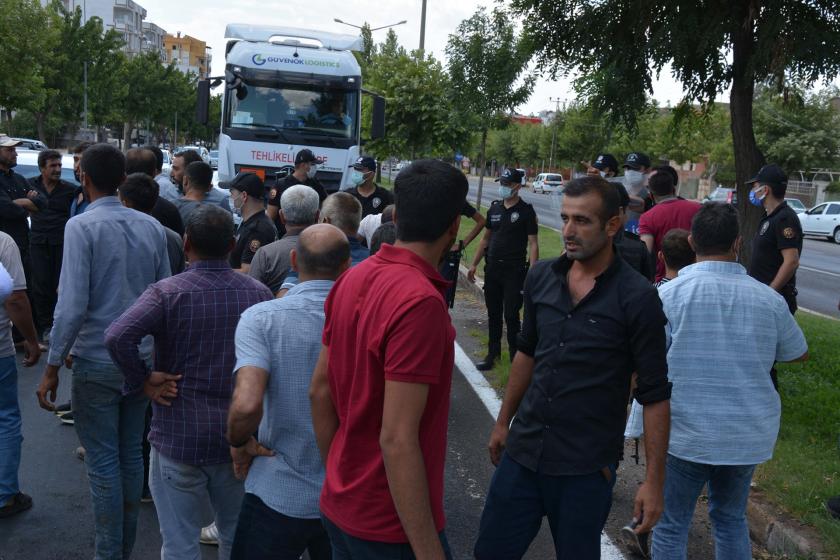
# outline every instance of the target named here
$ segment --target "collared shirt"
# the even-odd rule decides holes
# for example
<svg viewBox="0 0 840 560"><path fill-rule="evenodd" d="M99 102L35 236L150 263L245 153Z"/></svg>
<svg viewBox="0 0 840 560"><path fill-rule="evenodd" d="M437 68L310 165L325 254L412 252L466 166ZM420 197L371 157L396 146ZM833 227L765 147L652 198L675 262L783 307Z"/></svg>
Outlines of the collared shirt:
<svg viewBox="0 0 840 560"><path fill-rule="evenodd" d="M65 229L64 251L54 323L51 335L48 364L60 366L68 354L99 363L112 363L104 342L104 330L135 301L149 285L170 275L166 236L162 226L152 217L123 206L115 195L93 201L84 213L69 219Z"/></svg>
<svg viewBox="0 0 840 560"><path fill-rule="evenodd" d="M276 229L264 211L259 211L240 224L236 234L236 245L230 255L229 260L231 267L238 269L244 264L250 264L255 254L259 248L276 240Z"/></svg>
<svg viewBox="0 0 840 560"><path fill-rule="evenodd" d="M771 459L779 428L781 407L779 396L772 383L770 371L775 361L790 361L803 355L808 350L804 337L780 294L747 275L745 269L738 263L706 261L687 266L680 271L678 277L659 288L667 320L669 378L673 384L669 453L681 459L704 464L729 465L753 465Z"/></svg>
<svg viewBox="0 0 840 560"><path fill-rule="evenodd" d="M223 261L200 261L193 264L183 273L151 285L130 308L106 330L106 343L112 357L125 376L125 393L140 390L149 372L138 352L138 344L145 335L154 336L154 370L180 374L184 377L178 382L178 395L169 407L153 403L153 417L149 440L162 455L179 462L194 465L216 464L230 462L229 446L225 437L226 421L234 386L235 351L232 343L240 315L252 305L270 299L274 296L262 285L251 278L234 271Z"/></svg>
<svg viewBox="0 0 840 560"><path fill-rule="evenodd" d="M70 217L73 217L82 213L86 210L90 203L84 194L83 188L81 186L77 186L75 191L74 198L71 205L70 212Z"/></svg>
<svg viewBox="0 0 840 560"><path fill-rule="evenodd" d="M661 249L664 236L673 229L684 229L690 231L692 219L702 206L700 203L674 197L659 202L639 218L638 234L654 236L654 248L653 255L657 255ZM656 256L656 281L664 277L666 271L664 262Z"/></svg>
<svg viewBox="0 0 840 560"><path fill-rule="evenodd" d="M154 177L159 186L159 196L164 198L169 201L172 202L180 198L181 194L178 188L171 180L169 174L161 173Z"/></svg>
<svg viewBox="0 0 840 560"><path fill-rule="evenodd" d="M364 246L358 238L354 236L347 236L350 247L351 264L351 268L359 264L370 256L370 252L368 248ZM296 271L290 269L287 273L285 278L282 282L280 289L288 290L298 284L298 275Z"/></svg>
<svg viewBox="0 0 840 560"><path fill-rule="evenodd" d="M217 189L210 189L202 201L198 201L181 197L172 201L180 213L185 229L193 212L202 204L206 203L216 205L229 212L232 212L229 203L229 198L222 193L217 191Z"/></svg>
<svg viewBox="0 0 840 560"><path fill-rule="evenodd" d="M17 291L26 290L27 285L19 249L13 239L7 234L0 231L0 263L11 278L11 291ZM10 319L4 305L0 301L0 359L15 355Z"/></svg>
<svg viewBox="0 0 840 560"><path fill-rule="evenodd" d="M34 244L57 245L63 245L64 233L65 226L70 217L70 209L74 199L76 190L75 186L61 179L50 193L43 183L42 177L40 176L30 181L32 186L45 200L44 208L30 217L31 229L30 242Z"/></svg>
<svg viewBox="0 0 840 560"><path fill-rule="evenodd" d="M651 282L654 278L654 273L652 257L645 244L640 239L638 235L623 230L619 230L614 238L614 242L622 258L635 270Z"/></svg>
<svg viewBox="0 0 840 560"><path fill-rule="evenodd" d="M535 358L533 376L512 424L506 447L511 457L527 469L550 475L575 475L595 472L618 461L623 448L623 435L632 372L639 373L635 398L643 405L669 399L670 392L665 355L665 319L656 289L617 255L607 270L598 277L592 290L576 305L572 302L567 277L573 262L564 255L553 261L541 261L529 271L524 288L524 319L517 350Z"/></svg>
<svg viewBox="0 0 840 560"><path fill-rule="evenodd" d="M501 200L493 201L487 212L487 219L485 227L492 232L487 250L487 260L516 261L525 261L529 235L538 235L537 217L532 205L520 198L512 207L507 208Z"/></svg>
<svg viewBox="0 0 840 560"><path fill-rule="evenodd" d="M326 476L321 497L321 511L346 533L365 540L406 543L407 539L389 491L379 440L381 430L386 380L428 385L428 395L417 435L424 460L431 509L437 531L443 530L445 523L443 504L444 469L455 335L443 295L449 285L431 265L407 249L385 244L378 253L339 277L325 304L324 344L329 347L328 374L332 398L340 422L326 462Z"/></svg>
<svg viewBox="0 0 840 560"><path fill-rule="evenodd" d="M29 224L27 220L29 212L14 202L15 199L27 198L27 193L32 190L30 183L21 175L12 170L6 172L0 171L0 230L10 235L15 241L22 253L27 253L29 248ZM39 196L34 202L39 209L45 205L46 200Z"/></svg>
<svg viewBox="0 0 840 560"><path fill-rule="evenodd" d="M259 248L252 259L248 274L264 284L274 293L278 292L287 276L291 271L291 263L290 252L297 247L299 236L299 230L295 230L295 233L288 233L278 240Z"/></svg>
<svg viewBox="0 0 840 560"><path fill-rule="evenodd" d="M782 249L795 248L801 256L803 244L803 234L800 222L796 213L783 201L773 212L763 218L753 240L753 247L749 273L752 277L765 284L770 284L774 279L784 260L782 254ZM796 276L794 272L785 287L794 288L796 284Z"/></svg>
<svg viewBox="0 0 840 560"><path fill-rule="evenodd" d="M394 203L394 198L392 192L380 186L376 185L374 192L368 196L362 195L359 191L357 186L345 191L358 199L362 206L363 212L363 218L368 215L382 213L385 207Z"/></svg>
<svg viewBox="0 0 840 560"><path fill-rule="evenodd" d="M314 279L295 286L285 297L255 305L243 313L236 331L236 372L248 365L268 372L268 381L263 401L263 415L258 431L260 443L276 453L273 457L255 457L245 483L246 492L256 495L270 508L289 517L311 519L319 518L319 499L324 477L324 468L314 435L308 391L321 348L320 335L324 325L324 303L334 282Z"/></svg>

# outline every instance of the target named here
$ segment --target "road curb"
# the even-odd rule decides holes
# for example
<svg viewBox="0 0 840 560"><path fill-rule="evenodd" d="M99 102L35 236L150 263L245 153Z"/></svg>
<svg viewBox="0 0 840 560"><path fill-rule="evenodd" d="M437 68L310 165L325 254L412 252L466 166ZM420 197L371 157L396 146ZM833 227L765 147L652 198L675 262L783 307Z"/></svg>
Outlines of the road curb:
<svg viewBox="0 0 840 560"><path fill-rule="evenodd" d="M468 269L463 264L459 265L458 286L468 292L474 297L480 301L484 301L484 293L483 289L484 283L483 279L478 276L475 279L475 283L469 281L467 274L468 274Z"/></svg>

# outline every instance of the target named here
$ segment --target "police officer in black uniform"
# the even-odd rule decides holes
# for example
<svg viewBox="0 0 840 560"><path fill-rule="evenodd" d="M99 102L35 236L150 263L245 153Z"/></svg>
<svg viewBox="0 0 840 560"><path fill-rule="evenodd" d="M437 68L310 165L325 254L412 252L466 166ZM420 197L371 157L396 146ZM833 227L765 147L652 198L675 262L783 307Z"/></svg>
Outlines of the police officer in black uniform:
<svg viewBox="0 0 840 560"><path fill-rule="evenodd" d="M225 187L230 189L233 211L241 216L242 220L236 232L236 245L229 258L230 266L235 269L247 274L254 255L260 247L276 240L276 230L271 220L265 213L265 188L262 180L255 173L240 173Z"/></svg>
<svg viewBox="0 0 840 560"><path fill-rule="evenodd" d="M377 164L373 157L360 157L350 166L353 170L351 174L351 182L355 187L345 191L357 198L362 205L363 213L362 218L368 215L381 213L386 206L394 203L393 194L375 183Z"/></svg>
<svg viewBox="0 0 840 560"><path fill-rule="evenodd" d="M790 208L784 200L787 186L787 176L778 165L768 164L761 168L756 176L747 183L755 185L750 192L750 202L756 206L763 207L766 213L753 240L749 274L756 279L777 291L785 298L791 313L795 313L797 306L796 274L803 245L803 233L799 219L794 210Z"/></svg>
<svg viewBox="0 0 840 560"><path fill-rule="evenodd" d="M523 303L522 294L525 276L529 265L535 264L539 257L537 237L538 231L537 217L533 207L519 197L523 177L521 172L515 169L506 169L499 179L501 185L499 190L500 200L493 201L487 213L485 231L468 274L470 280L474 281L476 269L482 258L486 256L484 283L485 300L488 312L489 343L487 357L475 366L482 371L491 369L501 353L502 318L505 322L511 361L516 351L516 342L520 327L519 313Z"/></svg>
<svg viewBox="0 0 840 560"><path fill-rule="evenodd" d="M317 168L319 161L310 149L302 149L295 155L295 167L294 172L283 178L278 180L270 191L266 213L276 226L279 238L286 234L285 226L280 219L281 196L288 188L297 184L305 184L317 192L321 205L327 197L326 191L322 184L316 179Z"/></svg>

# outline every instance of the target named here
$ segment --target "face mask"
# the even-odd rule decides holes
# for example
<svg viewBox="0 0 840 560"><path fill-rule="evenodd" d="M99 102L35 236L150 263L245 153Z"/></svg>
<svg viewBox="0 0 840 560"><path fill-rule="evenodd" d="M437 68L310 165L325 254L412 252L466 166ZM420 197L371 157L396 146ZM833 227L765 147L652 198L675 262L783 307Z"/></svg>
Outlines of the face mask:
<svg viewBox="0 0 840 560"><path fill-rule="evenodd" d="M355 170L351 172L350 180L353 185L358 186L365 182L365 173Z"/></svg>
<svg viewBox="0 0 840 560"><path fill-rule="evenodd" d="M602 171L599 171L599 174L602 178L606 178L606 172Z"/></svg>
<svg viewBox="0 0 840 560"><path fill-rule="evenodd" d="M233 198L232 203L233 201L233 210L234 214L241 216L242 210L244 206L244 198L241 194L237 197Z"/></svg>
<svg viewBox="0 0 840 560"><path fill-rule="evenodd" d="M307 176L310 180L311 179L315 177L317 172L317 167L315 163L311 164L309 169L307 172Z"/></svg>
<svg viewBox="0 0 840 560"><path fill-rule="evenodd" d="M628 169L625 172L623 181L626 188L632 188L637 187L641 185L644 179L644 174L639 171Z"/></svg>
<svg viewBox="0 0 840 560"><path fill-rule="evenodd" d="M751 190L749 194L749 199L752 204L757 207L762 207L764 198L766 197L766 193L760 197L758 196L755 190Z"/></svg>
<svg viewBox="0 0 840 560"><path fill-rule="evenodd" d="M509 187L505 186L500 186L499 189L499 196L504 199L512 198L513 194L513 189Z"/></svg>

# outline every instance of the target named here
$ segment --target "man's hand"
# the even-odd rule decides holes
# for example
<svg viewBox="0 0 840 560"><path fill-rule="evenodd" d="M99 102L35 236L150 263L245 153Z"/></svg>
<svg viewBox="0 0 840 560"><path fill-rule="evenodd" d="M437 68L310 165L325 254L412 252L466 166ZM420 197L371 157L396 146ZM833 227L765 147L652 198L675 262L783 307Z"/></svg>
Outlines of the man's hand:
<svg viewBox="0 0 840 560"><path fill-rule="evenodd" d="M501 459L502 453L504 450L509 431L508 426L497 423L494 426L488 445L491 462L497 467Z"/></svg>
<svg viewBox="0 0 840 560"><path fill-rule="evenodd" d="M237 479L242 480L246 478L254 457L261 456L274 456L275 452L260 444L254 437L251 437L247 444L239 448L231 447L230 452L233 462L234 473Z"/></svg>
<svg viewBox="0 0 840 560"><path fill-rule="evenodd" d="M143 391L145 395L158 404L165 406L171 406L171 400L177 397L178 392L177 383L182 377L181 375L171 374L163 372L153 371L147 378L143 386Z"/></svg>
<svg viewBox="0 0 840 560"><path fill-rule="evenodd" d="M60 366L55 366L47 365L44 372L43 376L36 393L40 407L48 411L54 412L55 408L54 404L59 383L58 371Z"/></svg>
<svg viewBox="0 0 840 560"><path fill-rule="evenodd" d="M641 534L650 532L659 520L664 509L664 495L662 486L645 481L640 487L638 491L635 499L633 519L637 522L642 520L635 529L636 534Z"/></svg>
<svg viewBox="0 0 840 560"><path fill-rule="evenodd" d="M475 276L477 268L474 264L473 266L472 266L468 269L468 273L467 275L468 279L470 282L475 283Z"/></svg>
<svg viewBox="0 0 840 560"><path fill-rule="evenodd" d="M37 199L39 195L37 191L33 190L31 190L27 192L26 196L29 200L33 200Z"/></svg>
<svg viewBox="0 0 840 560"><path fill-rule="evenodd" d="M34 366L39 361L41 354L40 346L37 340L31 341L25 341L23 342L24 354L23 366L28 367Z"/></svg>
<svg viewBox="0 0 840 560"><path fill-rule="evenodd" d="M68 369L72 369L73 361L73 355L69 355L65 358L64 363L66 368Z"/></svg>

